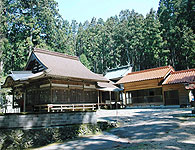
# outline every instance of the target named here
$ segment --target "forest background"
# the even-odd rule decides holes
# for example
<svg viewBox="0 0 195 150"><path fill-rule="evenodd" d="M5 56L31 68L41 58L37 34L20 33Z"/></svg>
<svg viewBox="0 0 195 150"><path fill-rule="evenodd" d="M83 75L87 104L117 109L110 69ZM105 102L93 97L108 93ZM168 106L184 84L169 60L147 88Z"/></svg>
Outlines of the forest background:
<svg viewBox="0 0 195 150"><path fill-rule="evenodd" d="M73 20L69 22L63 19L59 13L57 1L53 0L0 0L0 49L1 61L3 64L2 76L7 75L12 70L23 70L26 64L30 52L36 47L46 49L80 57L81 62L92 71L96 73L104 73L109 69L125 65L131 64L134 71L168 65L172 65L176 70L195 68L195 0L160 0L157 12L151 9L145 17L133 10L123 10L117 15L110 17L105 21L100 18L92 18L90 21L86 20L83 24Z"/></svg>

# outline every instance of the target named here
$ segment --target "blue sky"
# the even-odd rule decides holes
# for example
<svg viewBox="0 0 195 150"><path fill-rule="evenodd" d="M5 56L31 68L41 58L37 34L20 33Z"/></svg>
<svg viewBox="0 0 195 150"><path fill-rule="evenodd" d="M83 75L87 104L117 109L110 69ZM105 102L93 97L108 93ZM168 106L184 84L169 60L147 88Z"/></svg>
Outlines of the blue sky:
<svg viewBox="0 0 195 150"><path fill-rule="evenodd" d="M74 18L78 22L80 22L85 23L83 22L87 20L90 21L94 17L98 18L102 18L105 22L107 18L108 18L112 16L118 15L121 10L129 9L130 10L134 9L135 11L144 15L145 16L149 11L151 7L155 10L157 10L159 2L159 0L56 0L58 3L59 7L59 12L66 21L67 19L70 23Z"/></svg>

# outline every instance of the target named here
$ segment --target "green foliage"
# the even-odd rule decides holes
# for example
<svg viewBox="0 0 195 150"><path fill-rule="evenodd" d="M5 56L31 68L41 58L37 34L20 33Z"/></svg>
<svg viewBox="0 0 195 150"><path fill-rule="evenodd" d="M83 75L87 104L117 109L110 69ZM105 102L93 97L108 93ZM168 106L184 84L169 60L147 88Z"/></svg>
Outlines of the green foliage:
<svg viewBox="0 0 195 150"><path fill-rule="evenodd" d="M43 48L71 55L75 55L80 57L83 64L96 73L104 73L107 69L129 64L133 65L135 71L150 68L172 64L177 70L181 69L194 68L195 64L194 56L195 56L195 2L192 0L160 0L157 14L152 8L146 16L146 17L133 11L123 10L118 15L108 18L105 22L102 18L97 19L95 18L82 24L74 20L70 23L62 18L59 14L55 0L45 0L41 1L37 0L26 1L18 0L5 0L1 2L1 10L0 43L2 54L1 60L4 62L4 74L8 73L12 70L22 70L26 64L27 59L31 50L35 47Z"/></svg>
<svg viewBox="0 0 195 150"><path fill-rule="evenodd" d="M58 12L57 7L57 3L53 0L45 0L41 1L37 0L26 1L20 0L4 0L4 10L2 16L3 19L1 23L6 40L3 43L2 54L2 58L4 65L4 73L8 73L12 70L19 70L23 69L26 64L27 59L31 50L35 47L46 48L51 50L74 55L73 48L69 45L65 44L69 41L70 33L70 28L68 23L62 19Z"/></svg>
<svg viewBox="0 0 195 150"><path fill-rule="evenodd" d="M85 54L81 54L80 57L80 59L81 63L89 69L91 69L91 67L88 60L87 61L87 56L86 58Z"/></svg>
<svg viewBox="0 0 195 150"><path fill-rule="evenodd" d="M185 1L187 0L160 0L158 12L159 19L162 25L160 28L161 32L163 32L162 36L164 41L165 41L164 49L165 49L170 51L166 55L168 59L168 63L172 65L178 70L190 68L194 68L195 66L194 60L195 52L194 54L195 46L195 15L195 1L191 0Z"/></svg>
<svg viewBox="0 0 195 150"><path fill-rule="evenodd" d="M11 89L3 88L3 90L0 86L0 108L5 104L7 104L7 100L6 97L11 91ZM5 77L0 77L0 83L4 83L5 81Z"/></svg>

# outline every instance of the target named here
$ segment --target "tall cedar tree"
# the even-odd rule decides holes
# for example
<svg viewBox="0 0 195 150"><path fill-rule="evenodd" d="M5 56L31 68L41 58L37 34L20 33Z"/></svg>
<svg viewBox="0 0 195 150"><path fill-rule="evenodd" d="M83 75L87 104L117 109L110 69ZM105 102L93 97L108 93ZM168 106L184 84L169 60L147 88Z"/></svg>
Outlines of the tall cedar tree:
<svg viewBox="0 0 195 150"><path fill-rule="evenodd" d="M195 33L194 29L195 23L194 25L195 9L195 1L189 0L160 0L158 12L159 19L162 25L161 28L163 39L166 44L164 45L167 52L168 63L173 66L176 70L186 69L195 67Z"/></svg>
<svg viewBox="0 0 195 150"><path fill-rule="evenodd" d="M31 50L35 47L41 47L69 54L74 54L73 48L69 48L67 44L68 38L70 34L69 30L69 24L61 18L58 12L57 7L57 3L53 0L41 0L43 1L35 0L4 0L4 11L3 15L4 19L2 23L4 29L5 37L8 40L4 42L4 46L2 54L2 57L4 65L4 73L8 73L12 70L19 70L23 69L26 63L29 54Z"/></svg>
<svg viewBox="0 0 195 150"><path fill-rule="evenodd" d="M25 0L4 0L1 6L1 24L0 29L2 38L0 38L2 55L1 59L3 60L5 74L12 70L21 70L25 65L30 51L35 47L45 48L50 50L80 57L84 64L93 71L97 73L105 73L107 69L129 64L133 65L134 71L146 69L166 65L173 65L177 70L191 68L195 67L195 12L195 1L191 0L160 0L157 14L152 8L146 16L146 17L134 11L124 10L117 15L109 18L105 21L102 19L92 18L91 21L86 21L82 24L74 20L70 23L62 18L58 12L57 3L53 0Z"/></svg>

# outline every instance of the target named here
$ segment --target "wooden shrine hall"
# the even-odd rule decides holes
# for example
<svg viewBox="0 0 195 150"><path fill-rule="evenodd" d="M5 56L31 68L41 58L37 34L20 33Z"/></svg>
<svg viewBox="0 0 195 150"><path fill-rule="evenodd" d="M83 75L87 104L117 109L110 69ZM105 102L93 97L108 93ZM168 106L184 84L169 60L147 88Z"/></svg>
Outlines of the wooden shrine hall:
<svg viewBox="0 0 195 150"><path fill-rule="evenodd" d="M34 49L31 54L28 61L24 71L14 71L7 77L5 82L2 87L5 88L12 88L13 100L13 107L20 107L21 111L25 112L44 111L52 112L54 111L81 110L94 109L98 108L100 102L99 97L99 92L97 84L99 82L110 82L105 78L100 76L92 72L88 69L79 61L78 57L73 56L69 56L61 53L40 49Z"/></svg>

